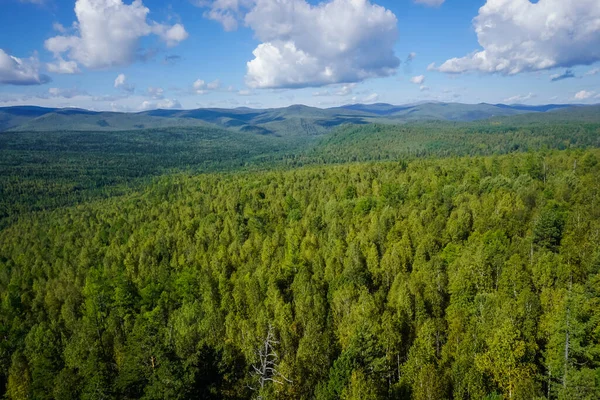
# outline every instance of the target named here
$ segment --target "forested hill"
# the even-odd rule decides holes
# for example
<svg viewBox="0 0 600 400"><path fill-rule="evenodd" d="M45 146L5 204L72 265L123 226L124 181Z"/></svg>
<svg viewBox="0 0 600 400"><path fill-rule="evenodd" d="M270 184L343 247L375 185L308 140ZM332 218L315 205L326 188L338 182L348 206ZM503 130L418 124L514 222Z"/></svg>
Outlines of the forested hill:
<svg viewBox="0 0 600 400"><path fill-rule="evenodd" d="M282 108L260 109L243 108L229 109L212 108L189 110L153 110L135 113L111 112L101 112L72 108L60 109L26 106L0 107L0 131L35 131L39 132L58 131L113 131L200 126L271 135L319 135L343 124L365 124L373 122L390 123L396 124L400 123L424 121L471 121L482 120L494 117L508 117L524 114L533 116L551 114L559 111L562 119L582 113L591 114L590 106L572 105L554 105L535 106L492 104L425 103L399 106L387 104L357 104L326 109L297 105ZM594 122L599 122L597 116Z"/></svg>
<svg viewBox="0 0 600 400"><path fill-rule="evenodd" d="M549 149L567 149L600 147L600 112L594 122L592 113L583 113L573 121L554 123L525 121L513 123L512 118L475 122L426 122L395 125L387 124L346 124L321 135L274 135L253 131L234 131L213 126L188 127L113 131L0 132L0 228L24 213L66 206L93 199L127 192L162 174L184 171L199 172L230 171L249 169L289 168L310 164L325 164L345 162L409 159L424 157L447 157L463 155L486 155Z"/></svg>
<svg viewBox="0 0 600 400"><path fill-rule="evenodd" d="M266 399L543 399L598 399L600 388L600 150L568 151L420 161L309 167L283 172L165 176L141 192L26 217L0 232L0 388L9 399L137 398L156 399L196 398L239 399L260 396Z"/></svg>
<svg viewBox="0 0 600 400"><path fill-rule="evenodd" d="M562 149L592 147L600 147L600 108L595 123L588 123L584 117L592 114L579 115L584 121L541 122L545 119L534 120L532 116L515 123L512 118L470 123L459 123L437 122L401 125L373 124L358 126L346 125L323 137L318 144L307 151L311 158L315 158L324 162L335 162L404 159L415 157L432 157L466 155L481 155L504 154L512 152L534 151L542 149Z"/></svg>

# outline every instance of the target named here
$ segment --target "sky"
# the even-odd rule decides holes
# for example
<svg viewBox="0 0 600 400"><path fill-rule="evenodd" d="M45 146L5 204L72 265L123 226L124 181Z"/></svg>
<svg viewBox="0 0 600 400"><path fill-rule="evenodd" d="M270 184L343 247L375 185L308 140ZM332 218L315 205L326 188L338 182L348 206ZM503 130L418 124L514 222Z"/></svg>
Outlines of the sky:
<svg viewBox="0 0 600 400"><path fill-rule="evenodd" d="M406 104L429 101L472 103L539 104L557 103L600 104L600 0L178 0L0 0L0 106L29 105L132 112L160 108L249 107L256 108L282 107L294 104L324 107L358 103Z"/></svg>

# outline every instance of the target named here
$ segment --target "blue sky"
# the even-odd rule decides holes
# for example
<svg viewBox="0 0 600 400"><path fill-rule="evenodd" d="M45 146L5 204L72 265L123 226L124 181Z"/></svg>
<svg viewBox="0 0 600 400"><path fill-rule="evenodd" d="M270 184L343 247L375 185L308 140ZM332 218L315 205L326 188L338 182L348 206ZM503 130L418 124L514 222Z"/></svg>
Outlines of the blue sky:
<svg viewBox="0 0 600 400"><path fill-rule="evenodd" d="M547 103L600 103L600 2L596 0L486 0L324 0L181 0L169 1L77 0L0 0L0 106L27 104L56 107L78 107L101 110L136 111L154 108L236 107L279 107L298 103L323 107L345 104L383 102L398 104L434 101L542 104Z"/></svg>

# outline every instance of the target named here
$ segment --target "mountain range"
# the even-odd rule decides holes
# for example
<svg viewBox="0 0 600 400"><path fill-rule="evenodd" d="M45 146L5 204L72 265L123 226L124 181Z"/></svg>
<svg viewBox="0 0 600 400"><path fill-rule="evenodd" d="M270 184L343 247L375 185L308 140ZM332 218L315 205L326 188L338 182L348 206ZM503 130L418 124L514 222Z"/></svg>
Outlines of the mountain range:
<svg viewBox="0 0 600 400"><path fill-rule="evenodd" d="M230 130L265 135L287 136L292 135L317 135L325 133L335 127L345 124L364 124L376 122L390 124L398 124L425 121L447 121L464 122L496 118L520 116L524 123L529 120L538 121L540 117L553 120L567 119L575 115L578 120L585 119L595 121L600 118L600 106L553 104L535 106L495 104L471 104L431 102L407 105L394 105L382 103L372 104L355 104L325 109L300 105L294 105L282 108L261 109L243 108L230 109L210 108L183 110L160 109L134 113L112 112L100 112L74 108L46 108L31 106L17 106L0 108L0 131L113 131L179 127L218 127Z"/></svg>

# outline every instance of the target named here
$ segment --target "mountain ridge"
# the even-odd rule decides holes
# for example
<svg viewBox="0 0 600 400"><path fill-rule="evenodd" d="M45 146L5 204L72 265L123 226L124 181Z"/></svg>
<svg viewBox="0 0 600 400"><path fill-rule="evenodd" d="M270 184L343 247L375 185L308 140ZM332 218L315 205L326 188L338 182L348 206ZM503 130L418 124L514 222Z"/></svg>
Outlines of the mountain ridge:
<svg viewBox="0 0 600 400"><path fill-rule="evenodd" d="M296 104L287 107L258 109L245 107L235 108L203 108L184 110L162 109L134 112L97 111L78 108L47 108L35 106L20 106L0 107L0 131L113 131L175 127L213 126L238 131L255 131L264 134L293 135L311 135L325 133L331 129L344 124L363 124L376 122L398 124L425 121L446 121L465 122L529 114L546 114L559 111L575 113L596 105L564 104L529 105L515 104L511 105L482 103L476 104L436 102L417 103L419 104L395 105L386 103L364 104L359 103L327 108L322 108Z"/></svg>

